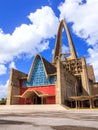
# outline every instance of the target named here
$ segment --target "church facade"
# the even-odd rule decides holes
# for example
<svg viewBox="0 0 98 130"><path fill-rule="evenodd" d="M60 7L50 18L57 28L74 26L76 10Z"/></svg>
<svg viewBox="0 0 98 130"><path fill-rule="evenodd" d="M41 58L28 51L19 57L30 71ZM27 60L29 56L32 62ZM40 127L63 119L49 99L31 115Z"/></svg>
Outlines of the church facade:
<svg viewBox="0 0 98 130"><path fill-rule="evenodd" d="M31 67L29 74L26 74L17 70L13 69L11 69L9 83L8 90L7 103L8 105L13 104L66 104L66 102L70 99L74 100L77 97L82 96L81 100L79 97L79 101L85 100L83 96L88 96L97 95L98 93L98 83L95 82L94 72L93 70L93 66L87 66L86 63L85 57L78 58L77 55L68 27L64 20L63 19L60 23L58 30L54 52L53 56L52 63L49 62L45 59L39 54L36 55L32 64ZM65 29L67 36L69 44L70 51L65 54L62 53L62 31L63 27ZM94 97L97 98L97 96Z"/></svg>

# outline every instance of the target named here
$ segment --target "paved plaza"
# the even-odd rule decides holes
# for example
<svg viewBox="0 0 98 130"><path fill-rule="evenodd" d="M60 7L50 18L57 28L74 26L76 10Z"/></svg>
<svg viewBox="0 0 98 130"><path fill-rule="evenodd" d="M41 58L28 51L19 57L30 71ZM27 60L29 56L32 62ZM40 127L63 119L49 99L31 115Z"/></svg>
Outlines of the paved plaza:
<svg viewBox="0 0 98 130"><path fill-rule="evenodd" d="M0 130L38 130L98 130L98 109L94 109L90 110L88 109L84 110L80 110L72 109L70 110L59 105L21 105L19 106L15 105L9 106L11 105L3 106L1 104L0 109Z"/></svg>

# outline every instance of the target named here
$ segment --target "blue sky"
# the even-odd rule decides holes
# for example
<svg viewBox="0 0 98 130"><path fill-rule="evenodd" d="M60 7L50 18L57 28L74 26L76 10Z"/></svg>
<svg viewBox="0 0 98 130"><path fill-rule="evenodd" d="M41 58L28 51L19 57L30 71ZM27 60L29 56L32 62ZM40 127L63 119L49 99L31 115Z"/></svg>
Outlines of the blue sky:
<svg viewBox="0 0 98 130"><path fill-rule="evenodd" d="M33 59L36 54L36 53L40 53L46 59L51 62L52 58L53 50L55 44L56 36L60 20L65 19L67 23L71 33L74 43L78 56L78 57L85 56L86 58L87 64L93 64L96 78L97 82L98 80L98 26L98 0L35 0L37 1L31 0L0 0L0 98L6 97L7 94L8 82L11 68L15 68L23 72L28 73L32 63ZM69 49L68 46L67 39L64 30L62 39L63 49L61 49L65 52Z"/></svg>

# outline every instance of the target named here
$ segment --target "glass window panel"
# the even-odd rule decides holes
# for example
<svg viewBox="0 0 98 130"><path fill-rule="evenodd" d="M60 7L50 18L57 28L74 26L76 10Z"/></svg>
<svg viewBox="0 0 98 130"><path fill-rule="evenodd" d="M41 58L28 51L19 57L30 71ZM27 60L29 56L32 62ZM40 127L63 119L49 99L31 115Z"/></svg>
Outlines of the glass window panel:
<svg viewBox="0 0 98 130"><path fill-rule="evenodd" d="M41 57L38 57L35 62L34 68L31 76L30 82L27 82L25 79L23 82L23 86L25 87L34 86L45 85L50 84L54 84L55 82L55 78L56 80L55 76L52 76L47 79L45 74L43 64L40 58Z"/></svg>

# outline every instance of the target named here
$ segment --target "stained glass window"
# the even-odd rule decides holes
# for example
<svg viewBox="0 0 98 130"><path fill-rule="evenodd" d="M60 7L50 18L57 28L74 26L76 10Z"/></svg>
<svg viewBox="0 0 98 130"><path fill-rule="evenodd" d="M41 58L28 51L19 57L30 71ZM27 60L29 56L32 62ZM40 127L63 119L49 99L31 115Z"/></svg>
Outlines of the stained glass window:
<svg viewBox="0 0 98 130"><path fill-rule="evenodd" d="M36 61L35 62L33 71L31 77L30 81L28 83L25 79L23 82L23 86L26 87L33 86L48 85L56 83L55 82L56 76L51 76L48 78L46 78L46 76L44 68L43 63L40 57L37 57Z"/></svg>

